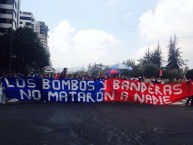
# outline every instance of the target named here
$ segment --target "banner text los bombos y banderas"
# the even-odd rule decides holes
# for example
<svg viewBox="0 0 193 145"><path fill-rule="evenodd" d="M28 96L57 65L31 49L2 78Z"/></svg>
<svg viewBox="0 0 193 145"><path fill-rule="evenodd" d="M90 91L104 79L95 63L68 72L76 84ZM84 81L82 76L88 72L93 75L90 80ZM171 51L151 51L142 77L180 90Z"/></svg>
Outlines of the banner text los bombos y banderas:
<svg viewBox="0 0 193 145"><path fill-rule="evenodd" d="M185 82L174 84L154 84L128 80L111 79L102 81L85 81L73 79L63 79L41 78L4 78L2 81L5 89L5 93L7 97L12 98L16 98L20 100L44 101L55 102L107 102L135 102L143 104L150 104L159 105L170 104L188 97L192 94L191 89L193 84Z"/></svg>

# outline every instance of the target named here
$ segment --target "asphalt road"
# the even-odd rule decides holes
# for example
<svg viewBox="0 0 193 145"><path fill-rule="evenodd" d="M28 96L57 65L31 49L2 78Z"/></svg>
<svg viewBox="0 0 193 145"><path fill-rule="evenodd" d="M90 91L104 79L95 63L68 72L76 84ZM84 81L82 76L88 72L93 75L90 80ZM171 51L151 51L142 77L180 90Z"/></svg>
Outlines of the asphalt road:
<svg viewBox="0 0 193 145"><path fill-rule="evenodd" d="M90 104L72 103L68 104L44 103L15 103L17 104L0 105L0 145L193 145L193 107L181 106L182 105L164 106L143 105L126 103L106 103Z"/></svg>

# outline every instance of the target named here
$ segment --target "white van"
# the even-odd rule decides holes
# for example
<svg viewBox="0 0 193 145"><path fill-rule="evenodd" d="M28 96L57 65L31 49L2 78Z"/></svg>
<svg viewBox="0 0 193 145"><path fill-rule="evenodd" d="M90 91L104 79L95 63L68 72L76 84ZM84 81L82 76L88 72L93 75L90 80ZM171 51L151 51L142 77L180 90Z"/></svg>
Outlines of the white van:
<svg viewBox="0 0 193 145"><path fill-rule="evenodd" d="M51 68L49 67L44 69L44 73L49 74L54 74L55 72L54 68Z"/></svg>

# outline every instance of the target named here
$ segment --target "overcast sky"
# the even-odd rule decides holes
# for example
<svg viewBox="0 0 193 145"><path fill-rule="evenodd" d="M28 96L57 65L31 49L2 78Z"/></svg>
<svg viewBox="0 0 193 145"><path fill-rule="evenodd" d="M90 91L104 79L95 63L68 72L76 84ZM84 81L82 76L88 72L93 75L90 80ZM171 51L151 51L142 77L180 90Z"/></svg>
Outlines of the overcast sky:
<svg viewBox="0 0 193 145"><path fill-rule="evenodd" d="M121 62L129 58L137 60L143 56L148 47L152 50L155 49L159 41L165 60L167 60L167 51L170 38L175 34L176 34L178 40L176 46L180 48L182 57L185 60L189 60L188 63L189 68L193 68L193 7L193 0L53 0L21 0L21 10L32 12L36 20L43 21L49 26L49 34L48 43L51 55L51 59L53 67L76 67L85 66L91 63L101 63L111 65L118 62Z"/></svg>

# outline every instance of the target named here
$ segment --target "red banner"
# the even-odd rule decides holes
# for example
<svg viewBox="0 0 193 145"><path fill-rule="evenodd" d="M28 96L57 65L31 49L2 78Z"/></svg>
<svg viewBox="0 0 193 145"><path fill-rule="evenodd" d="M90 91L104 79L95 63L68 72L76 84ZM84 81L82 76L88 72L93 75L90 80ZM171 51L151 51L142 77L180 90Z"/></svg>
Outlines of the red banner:
<svg viewBox="0 0 193 145"><path fill-rule="evenodd" d="M188 97L193 95L192 84L192 82L190 81L180 83L168 84L156 84L141 82L129 80L111 79L105 81L106 86L104 92L104 101L107 102L134 102L142 104L143 104L164 105L173 103L184 99Z"/></svg>

